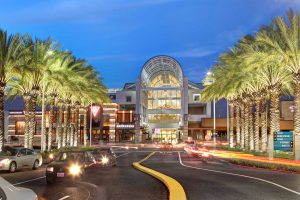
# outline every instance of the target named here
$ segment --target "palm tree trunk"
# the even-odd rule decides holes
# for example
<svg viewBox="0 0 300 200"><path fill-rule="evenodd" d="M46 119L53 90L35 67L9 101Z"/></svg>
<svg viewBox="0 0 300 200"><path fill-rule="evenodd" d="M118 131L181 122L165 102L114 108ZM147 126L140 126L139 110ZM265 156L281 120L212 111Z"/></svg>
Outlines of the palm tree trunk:
<svg viewBox="0 0 300 200"><path fill-rule="evenodd" d="M77 103L75 109L75 119L74 117L75 123L75 127L74 142L74 146L77 147L78 145L78 139L80 127L78 127L79 125L79 106Z"/></svg>
<svg viewBox="0 0 300 200"><path fill-rule="evenodd" d="M241 102L241 135L240 142L240 146L243 150L245 147L245 103L243 102Z"/></svg>
<svg viewBox="0 0 300 200"><path fill-rule="evenodd" d="M42 122L41 131L41 152L44 152L47 148L46 144L47 144L46 126L46 117L45 119L46 113L46 107L45 98L46 98L43 92L42 97L42 119L41 124Z"/></svg>
<svg viewBox="0 0 300 200"><path fill-rule="evenodd" d="M51 94L50 99L50 104L49 117L49 121L48 138L48 151L51 151L52 145L52 141L53 127L54 113L55 99L56 95L55 94Z"/></svg>
<svg viewBox="0 0 300 200"><path fill-rule="evenodd" d="M255 151L259 151L260 149L259 142L259 138L260 122L260 118L259 114L260 110L260 100L261 100L260 98L256 98L255 101L255 115L254 126L255 124L254 131L254 149Z"/></svg>
<svg viewBox="0 0 300 200"><path fill-rule="evenodd" d="M87 116L88 118L87 113L88 109L86 108L84 108L84 113L83 114L84 118L83 127L84 125L83 129L84 133L83 131L84 139L84 146L87 146Z"/></svg>
<svg viewBox="0 0 300 200"><path fill-rule="evenodd" d="M25 94L23 95L24 107L25 122L24 139L24 148L28 148L29 142L29 136L30 120L30 110L31 110L30 106L31 96L29 94Z"/></svg>
<svg viewBox="0 0 300 200"><path fill-rule="evenodd" d="M73 148L74 144L74 128L75 130L73 122L70 126L70 146L72 146Z"/></svg>
<svg viewBox="0 0 300 200"><path fill-rule="evenodd" d="M57 138L58 144L58 148L59 150L62 146L63 148L63 128L62 130L63 116L64 111L63 102L62 104L61 99L58 103L58 112L59 110L58 117L58 122L57 126L58 132L58 140Z"/></svg>
<svg viewBox="0 0 300 200"><path fill-rule="evenodd" d="M73 146L72 142L71 144L71 138L72 140L71 135L71 105L69 104L67 112L67 134L66 132L67 140L67 146Z"/></svg>
<svg viewBox="0 0 300 200"><path fill-rule="evenodd" d="M69 106L70 105L66 104L64 112L64 127L62 137L62 147L63 147L67 146L69 141L67 140L70 138L67 138L68 128L68 118L69 110Z"/></svg>
<svg viewBox="0 0 300 200"><path fill-rule="evenodd" d="M74 106L71 106L70 109L70 123L69 128L70 126L69 133L70 146L74 146L74 112L75 114L74 110Z"/></svg>
<svg viewBox="0 0 300 200"><path fill-rule="evenodd" d="M274 138L274 133L280 130L280 122L279 105L279 90L275 88L274 88L270 90L270 139L273 140ZM269 147L272 148L274 147Z"/></svg>
<svg viewBox="0 0 300 200"><path fill-rule="evenodd" d="M250 104L246 99L245 106L245 113L244 118L245 116L244 123L244 134L245 148L248 149L249 149L249 115L250 105L248 104Z"/></svg>
<svg viewBox="0 0 300 200"><path fill-rule="evenodd" d="M31 104L30 108L31 106L30 121L30 128L29 135L28 148L32 149L33 147L33 142L34 136L36 129L36 106L37 96L36 92L33 92L32 96L31 97Z"/></svg>
<svg viewBox="0 0 300 200"><path fill-rule="evenodd" d="M240 123L241 120L240 115L240 103L237 103L236 110L236 146L239 147L240 147L241 143L241 127L240 129L241 123L240 125L241 121Z"/></svg>
<svg viewBox="0 0 300 200"><path fill-rule="evenodd" d="M5 129L5 119L4 108L5 94L5 90L6 84L3 82L1 82L0 85L0 150L1 152L4 146Z"/></svg>
<svg viewBox="0 0 300 200"><path fill-rule="evenodd" d="M267 120L266 103L266 99L264 98L262 99L261 110L261 136L262 134L261 143L261 147L262 151L266 151L267 149Z"/></svg>
<svg viewBox="0 0 300 200"><path fill-rule="evenodd" d="M251 99L249 106L249 142L250 150L253 151L254 149L254 129L253 131L254 127L253 114L252 110L253 112L253 106L252 101Z"/></svg>
<svg viewBox="0 0 300 200"><path fill-rule="evenodd" d="M294 89L294 111L293 115L294 119L294 134L300 134L300 74L295 74L293 75Z"/></svg>
<svg viewBox="0 0 300 200"><path fill-rule="evenodd" d="M233 148L234 146L234 129L233 131L234 127L234 106L232 101L229 101L230 113L230 119L229 134L229 142L230 148Z"/></svg>

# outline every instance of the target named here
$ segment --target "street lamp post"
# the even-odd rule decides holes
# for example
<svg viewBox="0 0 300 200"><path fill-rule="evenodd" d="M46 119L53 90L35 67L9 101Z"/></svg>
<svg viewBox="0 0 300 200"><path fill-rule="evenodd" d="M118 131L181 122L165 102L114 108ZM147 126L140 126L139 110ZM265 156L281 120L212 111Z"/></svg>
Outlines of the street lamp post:
<svg viewBox="0 0 300 200"><path fill-rule="evenodd" d="M214 118L213 119L213 138L214 146L216 146L216 118L215 103L215 97L213 100L213 111L214 109L213 114Z"/></svg>
<svg viewBox="0 0 300 200"><path fill-rule="evenodd" d="M215 97L214 96L213 103L213 143L215 147L216 145L216 114L215 103L216 105L215 101ZM207 74L208 76L211 75L213 76L212 72L208 71ZM215 81L214 77L212 80L212 83L209 84L213 84Z"/></svg>
<svg viewBox="0 0 300 200"><path fill-rule="evenodd" d="M229 128L229 107L228 100L226 100L226 121L227 131L226 129L227 133L227 138L226 136L227 142L229 142L230 138L230 136L229 131L230 133ZM232 112L231 110L230 112Z"/></svg>
<svg viewBox="0 0 300 200"><path fill-rule="evenodd" d="M92 105L91 103L90 110L90 138L89 136L90 141L89 142L91 147L92 145L92 119L93 121L92 116Z"/></svg>
<svg viewBox="0 0 300 200"><path fill-rule="evenodd" d="M90 110L90 146L92 146L92 124L93 116L96 117L98 112L100 108L100 106L96 105L97 106L93 106L91 103Z"/></svg>

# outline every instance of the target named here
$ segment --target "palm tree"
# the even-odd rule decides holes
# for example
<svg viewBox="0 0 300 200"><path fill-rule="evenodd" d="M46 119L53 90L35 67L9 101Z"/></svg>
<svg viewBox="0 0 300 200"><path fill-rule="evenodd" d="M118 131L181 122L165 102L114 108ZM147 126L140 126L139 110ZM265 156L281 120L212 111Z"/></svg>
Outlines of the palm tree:
<svg viewBox="0 0 300 200"><path fill-rule="evenodd" d="M52 51L53 59L54 59L52 63L48 68L46 73L42 80L42 86L43 84L45 91L43 92L47 94L50 96L49 105L50 103L49 110L49 119L48 140L48 151L50 151L52 147L52 139L54 124L54 110L56 99L58 95L58 93L57 88L62 87L63 87L64 82L68 81L68 76L71 71L67 66L69 62L72 58L72 54L70 52L66 52L62 51L62 52L55 50L57 51Z"/></svg>
<svg viewBox="0 0 300 200"><path fill-rule="evenodd" d="M64 147L65 141L64 141L62 125L63 121L64 105L62 98L59 98L58 101L58 120L57 127L56 127L58 131L58 136L57 140L58 144L58 149L61 149L59 148Z"/></svg>
<svg viewBox="0 0 300 200"><path fill-rule="evenodd" d="M30 36L22 37L19 34L8 36L7 32L0 30L0 128L0 147L2 150L4 135L4 92L6 88L9 96L22 95L24 101L25 123L24 147L33 148L33 139L36 128L36 109L37 103L41 103L43 112L42 123L41 146L41 152L47 149L46 122L44 117L46 112L45 108L48 103L50 105L49 118L48 145L48 150L51 150L52 144L54 109L56 104L58 108L58 119L56 128L58 133L58 147L69 145L74 146L78 146L78 135L80 130L79 119L79 109L93 103L101 104L109 99L106 95L106 90L99 75L92 66L87 65L86 61L73 57L72 53L59 50L59 48L49 37L47 40L33 39ZM84 113L85 127L86 132L86 113ZM64 120L63 133L62 130L63 117ZM86 143L86 134L85 134L85 145ZM71 108L72 119L70 115Z"/></svg>
<svg viewBox="0 0 300 200"><path fill-rule="evenodd" d="M241 136L240 146L243 150L245 147L245 105L243 99L241 102Z"/></svg>
<svg viewBox="0 0 300 200"><path fill-rule="evenodd" d="M42 81L45 80L48 75L49 71L48 67L51 66L54 61L53 57L54 57L53 51L57 48L54 41L49 38L46 40L35 39L34 41L30 36L26 37L25 46L28 47L28 51L26 51L26 55L30 58L27 65L31 67L32 70L28 73L25 74L26 78L28 79L31 84L31 102L32 106L30 123L31 123L30 127L29 140L29 148L32 148L33 142L33 138L36 128L36 112L37 98L40 91L44 95L45 92L45 86ZM46 148L46 136L44 124L44 120L42 123L41 146L41 151L44 151ZM42 98L42 107L45 108L44 101L44 96Z"/></svg>
<svg viewBox="0 0 300 200"><path fill-rule="evenodd" d="M53 126L54 121L53 123L54 115L54 110L56 98L57 95L55 93L51 93L50 95L50 99L49 116L49 121L48 138L48 149L46 150L51 151L52 145L52 140L53 130L54 124Z"/></svg>
<svg viewBox="0 0 300 200"><path fill-rule="evenodd" d="M259 116L260 110L260 106L263 94L265 87L260 81L258 78L257 74L254 75L254 77L252 73L252 78L250 75L249 77L249 81L247 81L247 87L248 87L252 97L254 104L255 111L254 114L254 122L252 122L248 125L253 127L252 129L254 128L254 132L253 130L250 129L250 133L252 133L250 141L251 141L250 149L252 150L259 151L260 149L260 142L259 138L260 126L260 114ZM253 126L254 123L254 127Z"/></svg>
<svg viewBox="0 0 300 200"><path fill-rule="evenodd" d="M260 82L256 83L262 85L261 88L266 88L269 93L270 99L270 126L271 138L273 138L274 133L280 130L279 105L279 97L281 93L283 88L288 90L290 81L290 74L285 70L280 67L280 64L276 58L273 54L269 52L269 48L265 46L259 46L259 48L253 49L249 49L246 55L244 56L245 60L248 64L249 68L255 71L255 75Z"/></svg>
<svg viewBox="0 0 300 200"><path fill-rule="evenodd" d="M241 104L240 99L237 99L236 102L236 145L237 147L241 147Z"/></svg>
<svg viewBox="0 0 300 200"><path fill-rule="evenodd" d="M277 17L273 22L270 27L264 29L257 34L257 41L268 47L270 52L269 57L276 56L277 60L279 66L290 71L292 73L292 77L294 93L294 134L300 134L300 65L299 61L300 57L300 14L298 13L295 14L291 9L287 13L287 18L283 17ZM273 102L276 103L275 101L273 98ZM268 57L264 58L268 60Z"/></svg>
<svg viewBox="0 0 300 200"><path fill-rule="evenodd" d="M18 71L18 70L22 65L22 63L20 63L21 58L23 55L22 49L23 37L18 34L12 35L8 35L6 31L0 29L0 151L1 151L4 145L4 109L5 91L7 82L13 78Z"/></svg>
<svg viewBox="0 0 300 200"><path fill-rule="evenodd" d="M19 76L19 73L15 78L10 80L7 84L9 90L7 94L7 96L13 96L11 97L21 96L23 97L24 107L25 123L24 136L24 140L23 144L25 148L28 148L29 146L29 133L30 123L31 99L30 90L31 92L31 86L27 80L24 76ZM21 71L22 72L24 71L24 68L22 68ZM20 73L20 75L23 74L23 73Z"/></svg>
<svg viewBox="0 0 300 200"><path fill-rule="evenodd" d="M262 151L266 151L267 149L267 132L268 126L267 119L266 102L266 98L264 97L262 97L261 102L261 149Z"/></svg>

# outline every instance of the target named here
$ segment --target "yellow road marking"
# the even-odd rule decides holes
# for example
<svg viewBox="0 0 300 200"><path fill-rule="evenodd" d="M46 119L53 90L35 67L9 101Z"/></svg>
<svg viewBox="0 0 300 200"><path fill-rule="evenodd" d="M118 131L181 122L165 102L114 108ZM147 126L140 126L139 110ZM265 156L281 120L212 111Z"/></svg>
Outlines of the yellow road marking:
<svg viewBox="0 0 300 200"><path fill-rule="evenodd" d="M135 162L132 164L134 168L135 168L156 178L166 185L169 191L169 199L172 200L186 200L186 195L184 190L180 183L174 179L166 175L151 169L143 166L142 167L141 163L148 159L156 153L154 152L152 152L146 157L138 162Z"/></svg>

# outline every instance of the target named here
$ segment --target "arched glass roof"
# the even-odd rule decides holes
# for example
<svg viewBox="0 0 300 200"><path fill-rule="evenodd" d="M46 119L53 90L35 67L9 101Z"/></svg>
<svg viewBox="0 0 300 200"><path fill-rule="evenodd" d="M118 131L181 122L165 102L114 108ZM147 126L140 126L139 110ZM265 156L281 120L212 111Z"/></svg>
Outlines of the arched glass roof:
<svg viewBox="0 0 300 200"><path fill-rule="evenodd" d="M182 69L180 65L174 58L167 56L156 56L150 59L145 63L141 72L141 76L142 86L145 87L149 86L152 81L156 78L160 76L163 80L160 82L165 82L169 80L173 77L177 79L180 84L181 85L182 85L183 77L183 73ZM166 86L168 85L167 83Z"/></svg>

